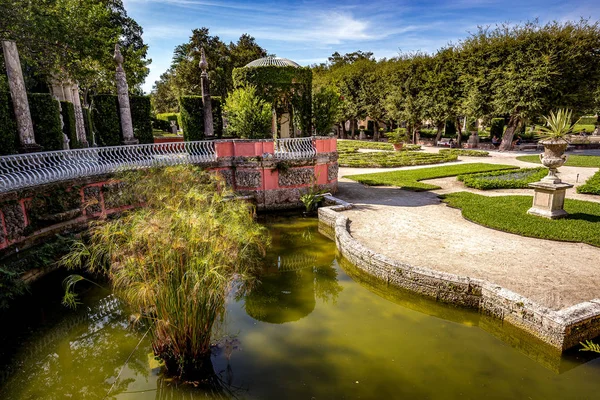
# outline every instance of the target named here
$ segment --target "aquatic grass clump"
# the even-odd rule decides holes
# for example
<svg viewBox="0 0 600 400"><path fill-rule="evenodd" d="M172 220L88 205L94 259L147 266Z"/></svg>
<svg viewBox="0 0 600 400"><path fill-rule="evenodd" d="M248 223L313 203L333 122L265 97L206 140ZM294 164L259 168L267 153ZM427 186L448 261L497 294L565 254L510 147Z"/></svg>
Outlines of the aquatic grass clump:
<svg viewBox="0 0 600 400"><path fill-rule="evenodd" d="M143 206L116 219L102 221L93 226L89 242L76 242L71 253L63 259L63 264L71 268L87 268L90 272L103 273L109 277L115 292L139 313L137 317L151 321L152 346L156 355L164 360L169 372L182 376L213 374L210 358L211 336L214 325L223 319L226 297L235 282L250 283L253 270L269 242L265 229L254 221L251 207L247 202L236 200L218 179L190 165L126 173L121 176L129 193Z"/></svg>

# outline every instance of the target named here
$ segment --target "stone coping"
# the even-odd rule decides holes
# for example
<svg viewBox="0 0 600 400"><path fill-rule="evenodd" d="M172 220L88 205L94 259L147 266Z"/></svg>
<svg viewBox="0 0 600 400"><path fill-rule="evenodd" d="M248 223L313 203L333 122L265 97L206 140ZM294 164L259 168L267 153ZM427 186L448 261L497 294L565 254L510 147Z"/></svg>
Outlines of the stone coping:
<svg viewBox="0 0 600 400"><path fill-rule="evenodd" d="M332 229L331 233L341 254L358 268L388 284L434 298L439 301L476 309L483 313L507 322L527 332L560 351L564 351L586 340L592 339L600 335L600 298L584 302L556 311L538 304L523 296L488 281L414 266L394 260L369 249L351 235L348 228L349 218L339 212L352 208L351 204L331 196L326 196L326 206L318 209L319 221Z"/></svg>

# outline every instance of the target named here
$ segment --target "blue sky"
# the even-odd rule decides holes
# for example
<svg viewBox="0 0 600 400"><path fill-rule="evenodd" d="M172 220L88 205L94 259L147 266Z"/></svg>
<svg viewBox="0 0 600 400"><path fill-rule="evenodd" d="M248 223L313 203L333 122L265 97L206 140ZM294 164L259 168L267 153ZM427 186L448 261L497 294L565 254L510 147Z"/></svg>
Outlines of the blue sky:
<svg viewBox="0 0 600 400"><path fill-rule="evenodd" d="M302 65L309 65L325 61L335 51L342 53L358 50L372 51L377 58L397 56L399 52L420 50L432 52L450 42L455 42L476 30L478 25L491 25L504 22L515 23L538 18L541 22L575 20L582 17L600 20L600 9L596 0L557 1L521 0L498 1L494 0L460 0L456 1L438 0L416 1L358 0L321 1L257 0L253 1L233 0L123 0L127 11L144 29L144 39L149 45L149 56L153 61L143 90L149 93L155 80L169 67L174 46L188 41L192 28L209 27L211 35L217 35L225 42L236 41L243 32L254 36L259 44L270 53L291 59Z"/></svg>

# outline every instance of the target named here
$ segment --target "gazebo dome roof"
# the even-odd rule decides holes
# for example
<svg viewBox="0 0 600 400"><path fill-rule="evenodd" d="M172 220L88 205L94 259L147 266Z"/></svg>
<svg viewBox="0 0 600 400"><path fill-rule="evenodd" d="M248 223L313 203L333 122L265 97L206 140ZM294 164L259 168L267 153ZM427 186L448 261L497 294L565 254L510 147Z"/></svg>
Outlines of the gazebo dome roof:
<svg viewBox="0 0 600 400"><path fill-rule="evenodd" d="M294 67L299 69L300 65L293 61L285 58L275 57L270 57L270 56L255 60L244 66L247 67L253 67L272 66L285 67L289 66Z"/></svg>

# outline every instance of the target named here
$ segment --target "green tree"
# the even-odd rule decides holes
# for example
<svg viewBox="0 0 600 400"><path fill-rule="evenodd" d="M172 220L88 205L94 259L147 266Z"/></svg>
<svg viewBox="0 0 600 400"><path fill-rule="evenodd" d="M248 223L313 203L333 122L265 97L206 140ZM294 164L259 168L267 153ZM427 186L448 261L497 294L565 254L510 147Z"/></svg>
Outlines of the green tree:
<svg viewBox="0 0 600 400"><path fill-rule="evenodd" d="M313 118L313 126L317 135L326 135L330 133L333 126L339 119L341 101L339 93L334 88L324 86L313 92L312 104Z"/></svg>
<svg viewBox="0 0 600 400"><path fill-rule="evenodd" d="M272 106L258 95L256 87L250 85L235 90L228 96L224 107L224 111L228 122L227 133L243 138L253 139L256 138L266 138L271 136Z"/></svg>

